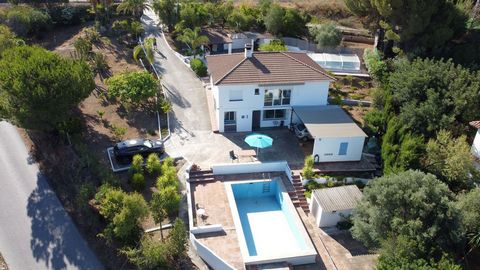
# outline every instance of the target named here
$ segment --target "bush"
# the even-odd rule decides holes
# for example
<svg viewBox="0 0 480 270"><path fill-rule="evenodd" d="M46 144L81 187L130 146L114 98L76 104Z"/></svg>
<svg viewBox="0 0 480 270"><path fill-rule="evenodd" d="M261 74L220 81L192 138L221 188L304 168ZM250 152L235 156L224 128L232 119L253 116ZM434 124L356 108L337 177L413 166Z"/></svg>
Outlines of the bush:
<svg viewBox="0 0 480 270"><path fill-rule="evenodd" d="M68 26L72 25L76 25L93 19L92 14L88 11L90 6L86 5L77 6L65 5L57 5L48 7L47 11L51 19L53 24L58 25Z"/></svg>
<svg viewBox="0 0 480 270"><path fill-rule="evenodd" d="M261 44L259 48L259 51L272 51L276 52L283 51L287 51L288 49L282 40L272 40L267 44Z"/></svg>
<svg viewBox="0 0 480 270"><path fill-rule="evenodd" d="M26 37L39 36L48 29L51 22L51 18L49 14L43 11L27 6L14 6L6 11L4 15L0 19L6 23L18 36Z"/></svg>
<svg viewBox="0 0 480 270"><path fill-rule="evenodd" d="M144 159L140 154L136 154L135 156L134 154L132 161L130 169L133 173L142 173L143 171L143 167Z"/></svg>
<svg viewBox="0 0 480 270"><path fill-rule="evenodd" d="M377 50L365 49L364 55L363 57L365 65L369 73L375 80L379 81L383 81L388 72L387 66L386 62L382 60L381 56Z"/></svg>
<svg viewBox="0 0 480 270"><path fill-rule="evenodd" d="M146 71L131 71L126 73L117 74L107 79L106 83L108 87L108 92L110 96L118 97L122 102L126 102L135 105L141 105L147 102L151 98L155 97L158 91L158 83L154 76Z"/></svg>
<svg viewBox="0 0 480 270"><path fill-rule="evenodd" d="M132 175L131 184L132 188L136 191L140 192L145 189L145 184L146 186L144 174L140 173L135 173Z"/></svg>
<svg viewBox="0 0 480 270"><path fill-rule="evenodd" d="M313 179L317 176L315 172L313 170L314 163L313 156L307 156L305 159L305 164L302 170L302 175L304 179Z"/></svg>
<svg viewBox="0 0 480 270"><path fill-rule="evenodd" d="M146 162L146 169L148 173L152 174L157 173L157 174L161 173L161 163L159 158L157 154L153 153L149 155Z"/></svg>
<svg viewBox="0 0 480 270"><path fill-rule="evenodd" d="M310 28L310 33L311 35L317 43L318 48L329 47L334 47L339 46L342 40L342 35L341 31L337 28L336 24L332 23L327 23L319 26Z"/></svg>
<svg viewBox="0 0 480 270"><path fill-rule="evenodd" d="M208 75L207 72L207 66L201 60L197 59L193 59L190 63L190 65L192 69L197 75L199 77L204 77Z"/></svg>

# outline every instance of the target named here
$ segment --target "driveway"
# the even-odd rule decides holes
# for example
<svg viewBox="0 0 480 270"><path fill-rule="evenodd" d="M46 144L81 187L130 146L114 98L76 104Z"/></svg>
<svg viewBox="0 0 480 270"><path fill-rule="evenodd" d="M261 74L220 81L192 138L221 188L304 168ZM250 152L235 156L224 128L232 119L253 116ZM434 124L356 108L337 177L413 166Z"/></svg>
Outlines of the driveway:
<svg viewBox="0 0 480 270"><path fill-rule="evenodd" d="M19 269L33 270L54 269L104 269L81 235L44 177L39 171L37 164L32 161L25 146L15 127L8 123L1 121L0 127L0 250L10 269L14 270Z"/></svg>
<svg viewBox="0 0 480 270"><path fill-rule="evenodd" d="M208 167L216 163L230 162L229 151L250 148L242 140L248 133L217 134L212 132L205 90L202 83L192 70L183 63L168 46L158 27L158 18L152 10L145 10L142 19L147 36L152 35L156 37L157 43L157 52L155 56L155 65L162 77L162 83L168 97L172 104L172 110L170 121L170 126L172 133L171 138L165 142L166 152L172 156L181 156L203 167ZM286 130L273 130L261 132L270 135L274 138L274 147L262 151L261 161L270 161L285 160L294 164L303 162L304 156L299 147L291 147L299 142Z"/></svg>

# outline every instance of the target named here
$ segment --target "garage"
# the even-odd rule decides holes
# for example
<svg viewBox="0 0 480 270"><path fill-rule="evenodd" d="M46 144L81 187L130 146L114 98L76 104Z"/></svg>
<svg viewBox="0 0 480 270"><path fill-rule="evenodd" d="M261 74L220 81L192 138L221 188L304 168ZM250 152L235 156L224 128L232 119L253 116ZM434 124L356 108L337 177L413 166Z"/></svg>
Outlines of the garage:
<svg viewBox="0 0 480 270"><path fill-rule="evenodd" d="M367 135L340 106L333 105L327 105L325 106L303 106L293 107L292 114L292 123L298 124L303 123L310 134L314 141L312 152L315 162L333 162L360 161L362 157L362 152Z"/></svg>

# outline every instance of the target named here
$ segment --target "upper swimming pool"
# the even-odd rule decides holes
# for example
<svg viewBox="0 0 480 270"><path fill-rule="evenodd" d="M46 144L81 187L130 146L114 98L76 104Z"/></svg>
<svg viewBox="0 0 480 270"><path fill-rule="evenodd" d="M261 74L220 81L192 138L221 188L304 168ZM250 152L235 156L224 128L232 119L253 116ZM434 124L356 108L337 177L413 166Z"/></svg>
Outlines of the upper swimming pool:
<svg viewBox="0 0 480 270"><path fill-rule="evenodd" d="M232 212L237 230L237 233L244 258L245 263L263 261L288 261L288 258L294 258L298 256L308 256L316 253L310 240L298 216L288 195L284 190L283 184L278 180L261 180L257 181L250 181L231 184L231 190L234 203L231 202Z"/></svg>

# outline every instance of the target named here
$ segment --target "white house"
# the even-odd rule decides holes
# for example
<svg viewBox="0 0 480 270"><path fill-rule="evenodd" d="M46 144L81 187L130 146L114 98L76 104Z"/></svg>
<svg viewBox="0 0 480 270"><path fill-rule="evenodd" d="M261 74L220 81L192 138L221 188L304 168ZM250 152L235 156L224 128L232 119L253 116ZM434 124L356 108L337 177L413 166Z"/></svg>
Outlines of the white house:
<svg viewBox="0 0 480 270"><path fill-rule="evenodd" d="M364 140L366 135L341 108L334 106L327 106L329 83L335 79L331 76L305 53L289 52L253 52L250 46L246 46L244 53L239 53L207 56L214 107L214 113L219 132L248 132L261 128L281 126L287 126L293 122L304 122L307 128L315 139L315 145L313 154L317 162L350 161L360 161Z"/></svg>
<svg viewBox="0 0 480 270"><path fill-rule="evenodd" d="M474 121L470 122L470 125L477 129L477 130L472 146L472 152L475 157L480 159L480 120L478 121Z"/></svg>
<svg viewBox="0 0 480 270"><path fill-rule="evenodd" d="M336 187L313 190L309 208L316 221L316 225L320 227L329 227L334 226L345 217L348 217L355 208L362 197L362 193L356 185L338 186Z"/></svg>

